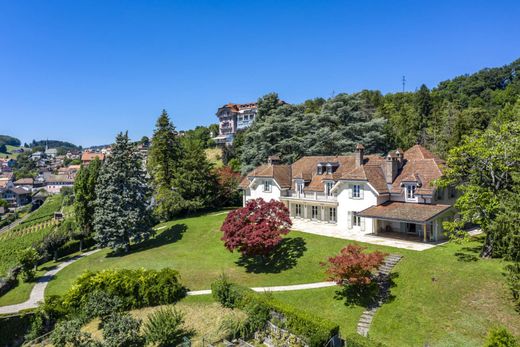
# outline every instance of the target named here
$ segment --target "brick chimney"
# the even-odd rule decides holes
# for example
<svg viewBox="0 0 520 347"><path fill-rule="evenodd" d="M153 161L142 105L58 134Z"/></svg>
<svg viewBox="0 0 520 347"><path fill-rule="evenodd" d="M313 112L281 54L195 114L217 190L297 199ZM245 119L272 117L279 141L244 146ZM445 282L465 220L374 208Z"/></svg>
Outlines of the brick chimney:
<svg viewBox="0 0 520 347"><path fill-rule="evenodd" d="M404 153L402 149L400 148L398 148L395 152L398 163L398 169L401 169L403 167L404 163Z"/></svg>
<svg viewBox="0 0 520 347"><path fill-rule="evenodd" d="M364 157L364 147L362 144L358 144L356 145L355 154L355 167L359 167L363 165L364 160L363 155Z"/></svg>
<svg viewBox="0 0 520 347"><path fill-rule="evenodd" d="M268 165L276 165L280 163L280 157L277 155L272 155L274 156L269 156L268 159Z"/></svg>
<svg viewBox="0 0 520 347"><path fill-rule="evenodd" d="M398 166L399 164L398 159L395 153L390 152L385 159L385 175L386 183L388 184L392 184L397 175L398 171Z"/></svg>

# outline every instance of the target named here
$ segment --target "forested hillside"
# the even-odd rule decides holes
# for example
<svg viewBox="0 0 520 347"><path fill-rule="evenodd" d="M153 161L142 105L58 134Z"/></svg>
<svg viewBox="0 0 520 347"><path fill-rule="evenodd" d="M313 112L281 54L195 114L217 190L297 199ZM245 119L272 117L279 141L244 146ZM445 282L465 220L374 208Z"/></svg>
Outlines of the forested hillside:
<svg viewBox="0 0 520 347"><path fill-rule="evenodd" d="M21 144L20 140L14 137L6 135L0 135L0 145L20 146Z"/></svg>
<svg viewBox="0 0 520 347"><path fill-rule="evenodd" d="M268 155L278 154L284 162L290 163L305 155L337 155L350 153L358 142L364 143L368 153L384 153L391 148L401 147L405 149L417 143L422 144L442 157L446 157L448 150L461 142L462 138L476 130L485 130L493 120L505 120L518 117L520 110L520 78L517 73L520 63L519 59L508 65L497 68L487 68L473 74L461 76L442 82L430 91L424 84L417 91L382 95L380 91L363 91L353 94L340 94L327 100L318 98L296 105L280 103L277 95L273 93L260 98L257 118L254 125L237 136L234 147L229 150L229 156L240 160L243 174L266 160Z"/></svg>

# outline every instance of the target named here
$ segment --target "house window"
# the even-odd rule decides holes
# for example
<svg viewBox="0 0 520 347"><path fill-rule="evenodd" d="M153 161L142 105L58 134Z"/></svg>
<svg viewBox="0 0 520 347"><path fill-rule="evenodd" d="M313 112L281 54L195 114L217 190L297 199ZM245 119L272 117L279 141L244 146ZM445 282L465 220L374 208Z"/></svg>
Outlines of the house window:
<svg viewBox="0 0 520 347"><path fill-rule="evenodd" d="M336 208L329 208L329 221L334 222L336 222Z"/></svg>
<svg viewBox="0 0 520 347"><path fill-rule="evenodd" d="M326 169L326 173L328 174L332 174L332 167L331 165L327 165Z"/></svg>
<svg viewBox="0 0 520 347"><path fill-rule="evenodd" d="M296 189L299 194L303 194L304 184L303 182L297 182L296 185Z"/></svg>
<svg viewBox="0 0 520 347"><path fill-rule="evenodd" d="M321 164L317 166L317 174L320 175L323 173L323 168Z"/></svg>
<svg viewBox="0 0 520 347"><path fill-rule="evenodd" d="M361 226L361 217L360 217L356 215L354 215L353 218L353 226Z"/></svg>
<svg viewBox="0 0 520 347"><path fill-rule="evenodd" d="M439 188L441 187L437 188L437 200L442 200L444 196L444 193L443 188Z"/></svg>
<svg viewBox="0 0 520 347"><path fill-rule="evenodd" d="M326 182L325 185L325 192L327 196L332 196L332 191L331 191L334 184L334 182Z"/></svg>
<svg viewBox="0 0 520 347"><path fill-rule="evenodd" d="M271 181L267 180L265 181L264 182L264 192L271 192L272 189L271 185Z"/></svg>
<svg viewBox="0 0 520 347"><path fill-rule="evenodd" d="M318 206L312 206L311 211L311 218L313 219L317 219L318 217Z"/></svg>
<svg viewBox="0 0 520 347"><path fill-rule="evenodd" d="M295 207L295 216L300 217L302 217L302 205L300 204L296 204Z"/></svg>
<svg viewBox="0 0 520 347"><path fill-rule="evenodd" d="M353 185L352 192L352 197L355 198L360 198L360 185Z"/></svg>
<svg viewBox="0 0 520 347"><path fill-rule="evenodd" d="M406 188L406 195L407 199L414 199L417 197L415 196L416 186L414 185L407 185Z"/></svg>
<svg viewBox="0 0 520 347"><path fill-rule="evenodd" d="M454 187L450 187L449 190L450 199L451 198L455 198L456 196L456 191Z"/></svg>

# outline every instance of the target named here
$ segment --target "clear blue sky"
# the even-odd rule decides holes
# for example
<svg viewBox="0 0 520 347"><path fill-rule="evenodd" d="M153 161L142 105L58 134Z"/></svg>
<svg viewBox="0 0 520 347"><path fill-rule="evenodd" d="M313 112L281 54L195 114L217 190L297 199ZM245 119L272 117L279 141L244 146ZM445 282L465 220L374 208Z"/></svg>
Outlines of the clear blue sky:
<svg viewBox="0 0 520 347"><path fill-rule="evenodd" d="M61 139L84 145L110 143L118 131L125 130L135 139L152 133L156 118L165 107L178 129L188 129L200 124L207 125L216 121L215 112L220 105L229 102L248 102L274 90L287 102L296 103L319 96L328 97L334 92L354 92L364 89L379 89L386 93L401 90L401 75L407 75L407 90L413 90L424 83L433 88L439 81L487 67L504 65L520 57L520 1L266 1L138 1L120 0L56 1L0 0L0 133L11 134L25 141L36 139Z"/></svg>

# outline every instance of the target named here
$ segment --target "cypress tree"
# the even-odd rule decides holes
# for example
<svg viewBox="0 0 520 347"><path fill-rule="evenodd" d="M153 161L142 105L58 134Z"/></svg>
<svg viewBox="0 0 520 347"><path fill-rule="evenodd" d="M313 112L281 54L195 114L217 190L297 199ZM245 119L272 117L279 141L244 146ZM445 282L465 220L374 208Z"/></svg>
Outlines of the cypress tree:
<svg viewBox="0 0 520 347"><path fill-rule="evenodd" d="M74 236L80 240L80 251L81 251L84 238L89 236L93 230L94 208L94 204L96 197L96 185L102 163L99 158L95 158L88 166L82 166L75 180L74 187L74 192L75 196L74 205L75 218L80 230L80 231Z"/></svg>
<svg viewBox="0 0 520 347"><path fill-rule="evenodd" d="M129 141L128 134L119 133L117 137L111 155L107 157L106 161L102 168L97 181L94 220L95 238L101 246L107 246L116 251L129 251L130 241L139 242L146 239L152 235L150 205L150 190L148 186L145 172L142 168L141 157Z"/></svg>

